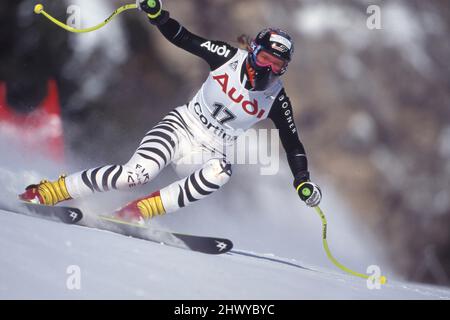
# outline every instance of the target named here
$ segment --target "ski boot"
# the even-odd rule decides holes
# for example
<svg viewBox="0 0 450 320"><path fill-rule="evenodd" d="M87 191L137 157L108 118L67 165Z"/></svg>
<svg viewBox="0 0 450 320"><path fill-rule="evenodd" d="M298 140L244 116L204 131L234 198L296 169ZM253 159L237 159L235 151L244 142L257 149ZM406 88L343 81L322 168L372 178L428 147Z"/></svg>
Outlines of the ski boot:
<svg viewBox="0 0 450 320"><path fill-rule="evenodd" d="M139 199L133 201L128 204L122 208L116 211L114 215L118 218L122 220L134 222L141 224L143 224L150 219L155 216L162 215L166 213L165 209L163 205L159 190L146 197Z"/></svg>
<svg viewBox="0 0 450 320"><path fill-rule="evenodd" d="M42 180L39 184L31 185L26 188L25 192L18 196L20 200L27 202L53 206L58 203L63 201L72 199L67 190L65 179L65 175L61 175L57 181L51 182L46 180Z"/></svg>

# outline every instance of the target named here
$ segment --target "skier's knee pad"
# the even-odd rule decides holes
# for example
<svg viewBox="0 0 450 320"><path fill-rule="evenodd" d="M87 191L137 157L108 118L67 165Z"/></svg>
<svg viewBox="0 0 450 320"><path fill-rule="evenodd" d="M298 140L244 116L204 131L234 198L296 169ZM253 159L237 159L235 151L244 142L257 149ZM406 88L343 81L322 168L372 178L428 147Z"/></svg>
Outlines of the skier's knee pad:
<svg viewBox="0 0 450 320"><path fill-rule="evenodd" d="M227 160L223 158L214 158L207 161L203 167L202 170L204 176L207 181L211 182L220 186L226 184L229 180L232 174L231 164Z"/></svg>

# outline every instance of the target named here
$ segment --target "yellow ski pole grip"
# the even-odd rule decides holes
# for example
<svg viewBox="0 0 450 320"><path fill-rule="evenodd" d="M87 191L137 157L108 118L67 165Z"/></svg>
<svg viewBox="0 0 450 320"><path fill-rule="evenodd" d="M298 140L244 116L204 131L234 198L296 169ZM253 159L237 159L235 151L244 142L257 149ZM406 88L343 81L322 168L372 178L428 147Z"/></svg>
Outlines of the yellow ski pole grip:
<svg viewBox="0 0 450 320"><path fill-rule="evenodd" d="M37 14L39 14L43 11L44 7L42 4L36 4L34 8L34 12Z"/></svg>

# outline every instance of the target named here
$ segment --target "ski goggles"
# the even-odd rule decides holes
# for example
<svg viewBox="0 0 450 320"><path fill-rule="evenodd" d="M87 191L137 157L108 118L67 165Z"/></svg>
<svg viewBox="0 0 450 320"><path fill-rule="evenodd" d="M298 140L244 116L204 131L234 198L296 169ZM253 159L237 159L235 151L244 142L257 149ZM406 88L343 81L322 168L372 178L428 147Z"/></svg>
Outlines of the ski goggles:
<svg viewBox="0 0 450 320"><path fill-rule="evenodd" d="M254 53L254 60L256 65L260 67L270 67L273 73L277 75L283 74L286 70L288 63L289 62L285 60L275 56L273 54L266 50L262 49L257 49Z"/></svg>

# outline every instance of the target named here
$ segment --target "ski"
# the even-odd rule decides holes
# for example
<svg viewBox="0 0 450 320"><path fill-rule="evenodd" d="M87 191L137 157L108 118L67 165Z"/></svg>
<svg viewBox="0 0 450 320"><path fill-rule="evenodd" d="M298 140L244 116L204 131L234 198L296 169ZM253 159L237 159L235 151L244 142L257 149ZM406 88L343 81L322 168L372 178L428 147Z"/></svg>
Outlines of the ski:
<svg viewBox="0 0 450 320"><path fill-rule="evenodd" d="M52 220L60 221L67 224L75 224L79 223L83 219L83 215L80 209L72 207L62 206L50 206L33 203L19 201L16 206L11 206L0 204L0 208L5 210L20 214L32 216L37 216Z"/></svg>
<svg viewBox="0 0 450 320"><path fill-rule="evenodd" d="M167 231L151 227L151 226L128 222L109 216L101 215L97 217L97 223L93 226L82 223L83 214L81 210L77 208L64 206L49 206L38 204L23 202L19 202L19 207L6 206L0 203L0 208L12 212L20 214L39 217L68 224L76 224L85 227L108 231L126 236L148 241L154 242L170 246L208 254L222 254L230 251L233 247L233 243L228 239L186 234Z"/></svg>
<svg viewBox="0 0 450 320"><path fill-rule="evenodd" d="M128 222L108 216L98 216L99 225L95 227L99 229L107 230L135 238L156 242L174 247L187 249L208 254L222 254L228 252L233 248L233 244L231 240L222 238L202 236L179 233L167 231L151 227L151 226Z"/></svg>

